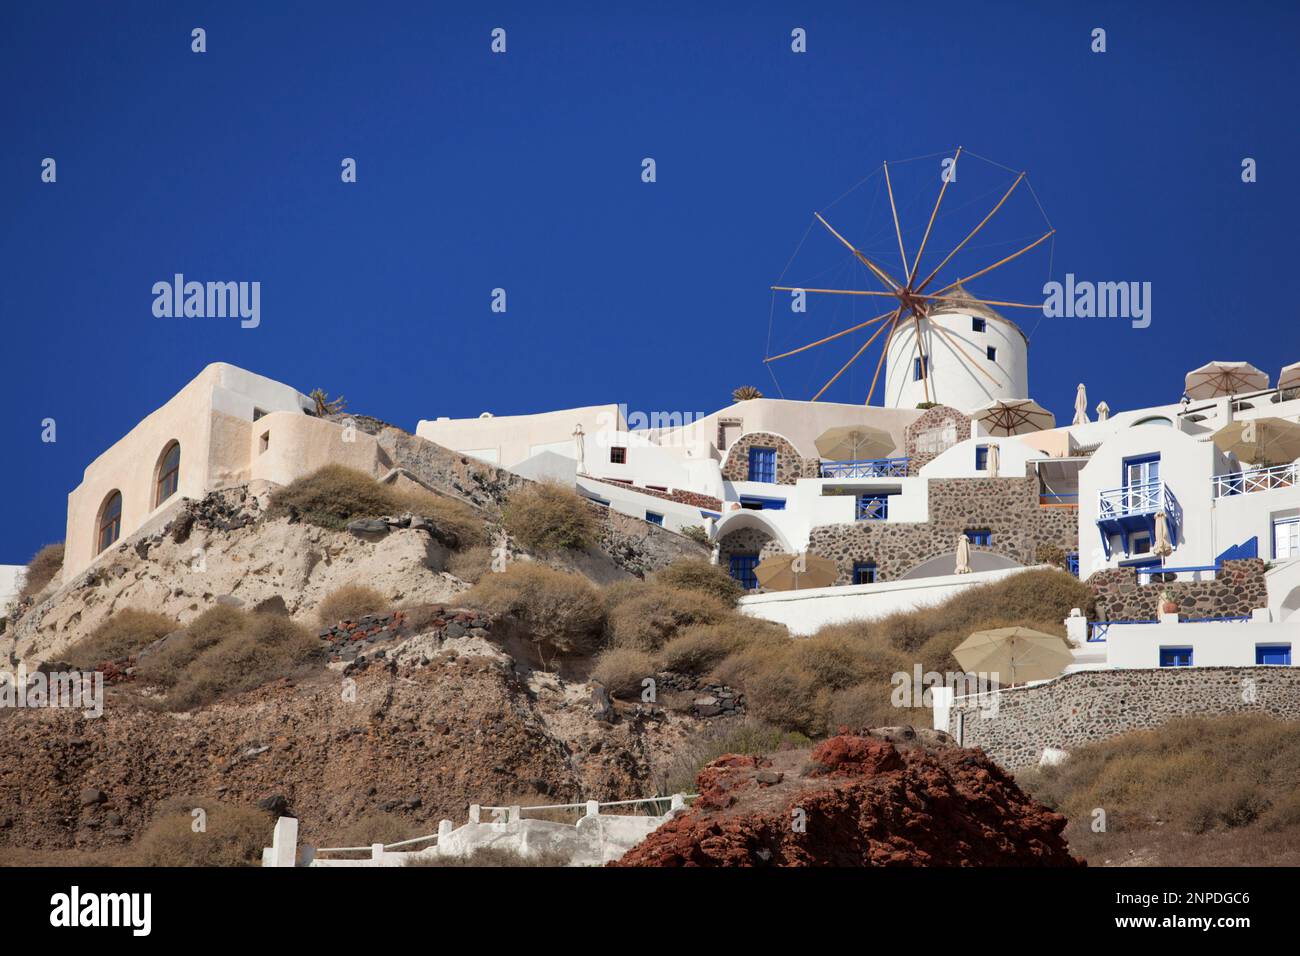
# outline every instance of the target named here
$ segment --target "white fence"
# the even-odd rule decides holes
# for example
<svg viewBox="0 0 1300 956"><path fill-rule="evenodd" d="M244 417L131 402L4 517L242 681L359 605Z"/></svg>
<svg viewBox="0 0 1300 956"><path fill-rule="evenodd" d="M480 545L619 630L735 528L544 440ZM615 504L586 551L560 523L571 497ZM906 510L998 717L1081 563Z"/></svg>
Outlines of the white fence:
<svg viewBox="0 0 1300 956"><path fill-rule="evenodd" d="M569 866L597 866L617 859L680 811L695 795L674 794L670 797L523 807L470 806L468 822L457 828L450 819L440 821L437 833L385 845L381 843L354 847L304 848L302 864L315 867L377 867L400 866L441 857L466 857L481 849L501 849L527 859L555 855L567 858ZM275 828L272 846L263 850L263 867L298 866L297 819L281 816ZM573 824L525 818L527 811L581 810L585 813ZM601 814L601 808L668 803L668 807L662 815ZM339 858L336 854L369 854L360 858Z"/></svg>

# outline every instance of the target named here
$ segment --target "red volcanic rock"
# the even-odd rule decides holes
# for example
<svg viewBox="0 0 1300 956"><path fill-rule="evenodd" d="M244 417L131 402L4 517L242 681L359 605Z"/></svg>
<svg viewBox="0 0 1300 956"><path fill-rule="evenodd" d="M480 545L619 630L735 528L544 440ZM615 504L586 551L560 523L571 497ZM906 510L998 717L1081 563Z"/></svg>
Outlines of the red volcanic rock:
<svg viewBox="0 0 1300 956"><path fill-rule="evenodd" d="M1012 779L978 750L965 750L939 740L900 739L891 731L832 737L810 750L784 751L765 757L727 755L709 764L698 774L699 798L689 810L668 821L613 866L1078 866L1061 834L1067 820L1026 796Z"/></svg>

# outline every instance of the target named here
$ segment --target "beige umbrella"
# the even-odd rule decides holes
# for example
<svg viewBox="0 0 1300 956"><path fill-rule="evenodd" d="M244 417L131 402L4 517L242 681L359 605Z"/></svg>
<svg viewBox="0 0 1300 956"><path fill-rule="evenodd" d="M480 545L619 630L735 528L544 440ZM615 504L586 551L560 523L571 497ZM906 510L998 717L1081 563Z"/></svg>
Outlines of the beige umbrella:
<svg viewBox="0 0 1300 956"><path fill-rule="evenodd" d="M1261 418L1235 421L1214 433L1212 440L1216 447L1226 454L1235 454L1239 460L1257 463L1265 462L1284 463L1300 458L1300 424L1276 417Z"/></svg>
<svg viewBox="0 0 1300 956"><path fill-rule="evenodd" d="M1300 388L1300 361L1282 368L1279 374L1277 385L1278 391L1290 390Z"/></svg>
<svg viewBox="0 0 1300 956"><path fill-rule="evenodd" d="M894 450L896 443L894 439L887 431L866 425L834 426L821 434L815 441L816 450L823 458L832 461L854 461L866 458L880 458Z"/></svg>
<svg viewBox="0 0 1300 956"><path fill-rule="evenodd" d="M984 423L988 435L1001 436L1008 436L1049 429L1055 427L1055 418L1053 414L1030 399L1002 399L978 408L972 415L972 420Z"/></svg>
<svg viewBox="0 0 1300 956"><path fill-rule="evenodd" d="M1174 548L1169 534L1167 514L1162 510L1155 515L1155 534L1153 546L1153 552L1163 559L1173 552Z"/></svg>
<svg viewBox="0 0 1300 956"><path fill-rule="evenodd" d="M1010 627L977 632L971 635L951 652L961 667L968 673L998 674L1000 684L1003 675L1008 675L1010 684L1057 677L1073 660L1073 655L1062 638L1024 627Z"/></svg>
<svg viewBox="0 0 1300 956"><path fill-rule="evenodd" d="M766 559L756 566L755 575L761 587L770 590L782 591L824 587L833 584L838 576L838 566L829 559L811 553L777 555Z"/></svg>
<svg viewBox="0 0 1300 956"><path fill-rule="evenodd" d="M1189 398L1199 400L1214 398L1244 392L1268 389L1268 375L1247 362L1213 361L1187 374L1185 378L1185 392Z"/></svg>
<svg viewBox="0 0 1300 956"><path fill-rule="evenodd" d="M970 545L969 540L964 534L959 537L956 552L955 574L966 574L971 573L970 558Z"/></svg>
<svg viewBox="0 0 1300 956"><path fill-rule="evenodd" d="M1088 424L1089 420L1087 412L1087 401L1086 388L1084 384L1080 383L1077 388L1075 406L1075 414L1072 425L1081 425Z"/></svg>
<svg viewBox="0 0 1300 956"><path fill-rule="evenodd" d="M999 472L1000 464L1000 446L996 443L990 445L988 449L987 462L987 472L990 477L997 477Z"/></svg>

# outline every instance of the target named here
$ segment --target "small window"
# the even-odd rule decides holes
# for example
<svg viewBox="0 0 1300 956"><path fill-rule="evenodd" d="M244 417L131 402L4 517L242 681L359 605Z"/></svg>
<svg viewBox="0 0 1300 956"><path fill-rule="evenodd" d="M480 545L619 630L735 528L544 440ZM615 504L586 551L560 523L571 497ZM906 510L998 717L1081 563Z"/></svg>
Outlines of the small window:
<svg viewBox="0 0 1300 956"><path fill-rule="evenodd" d="M755 510L784 510L786 506L786 499L769 498L757 496L742 496L739 498L742 509Z"/></svg>
<svg viewBox="0 0 1300 956"><path fill-rule="evenodd" d="M269 444L270 434L268 430L260 436L259 447L259 454L264 453L269 449Z"/></svg>
<svg viewBox="0 0 1300 956"><path fill-rule="evenodd" d="M259 420L267 414L266 411L260 408L254 407L253 412L253 421L255 422Z"/></svg>
<svg viewBox="0 0 1300 956"><path fill-rule="evenodd" d="M1255 648L1255 664L1260 665L1291 666L1291 644L1257 644Z"/></svg>
<svg viewBox="0 0 1300 956"><path fill-rule="evenodd" d="M869 561L865 562L855 562L853 570L853 584L866 584L875 583L877 579L877 566L874 562Z"/></svg>
<svg viewBox="0 0 1300 956"><path fill-rule="evenodd" d="M913 372L913 380L918 381L924 378L928 378L929 366L929 356L923 358L919 357L914 359Z"/></svg>
<svg viewBox="0 0 1300 956"><path fill-rule="evenodd" d="M1187 667L1192 666L1193 652L1191 647L1161 647L1159 654L1159 667Z"/></svg>
<svg viewBox="0 0 1300 956"><path fill-rule="evenodd" d="M989 446L985 445L977 445L975 451L975 469L978 471L988 471L988 460Z"/></svg>
<svg viewBox="0 0 1300 956"><path fill-rule="evenodd" d="M647 511L645 515L645 520L654 525L663 526L664 518L663 514Z"/></svg>
<svg viewBox="0 0 1300 956"><path fill-rule="evenodd" d="M966 530L965 535L970 545L991 546L991 531L987 529Z"/></svg>
<svg viewBox="0 0 1300 956"><path fill-rule="evenodd" d="M972 317L972 332L979 333L984 333L986 330L986 320L978 317Z"/></svg>
<svg viewBox="0 0 1300 956"><path fill-rule="evenodd" d="M729 568L731 576L740 583L747 590L755 590L758 586L755 570L759 562L759 555L750 553L740 554L733 553L730 557Z"/></svg>
<svg viewBox="0 0 1300 956"><path fill-rule="evenodd" d="M748 480L756 482L775 483L776 479L776 452L775 448L751 447L748 451Z"/></svg>
<svg viewBox="0 0 1300 956"><path fill-rule="evenodd" d="M1273 519L1273 556L1275 560L1285 560L1296 557L1300 557L1300 517L1287 517Z"/></svg>
<svg viewBox="0 0 1300 956"><path fill-rule="evenodd" d="M1142 555L1151 553L1152 547L1151 539L1149 535L1144 534L1135 536L1131 539L1131 549L1130 553L1136 555Z"/></svg>
<svg viewBox="0 0 1300 956"><path fill-rule="evenodd" d="M98 530L96 554L101 553L117 541L120 536L121 528L122 495L116 490L109 494L101 508L98 524Z"/></svg>
<svg viewBox="0 0 1300 956"><path fill-rule="evenodd" d="M177 492L179 482L180 446L178 442L172 441L165 449L159 461L156 483L154 506L160 505Z"/></svg>
<svg viewBox="0 0 1300 956"><path fill-rule="evenodd" d="M997 358L997 349L993 346L988 346L986 349L986 354L989 361L996 362Z"/></svg>
<svg viewBox="0 0 1300 956"><path fill-rule="evenodd" d="M625 464L627 459L627 448L624 446L611 446L610 451L610 462L616 464Z"/></svg>

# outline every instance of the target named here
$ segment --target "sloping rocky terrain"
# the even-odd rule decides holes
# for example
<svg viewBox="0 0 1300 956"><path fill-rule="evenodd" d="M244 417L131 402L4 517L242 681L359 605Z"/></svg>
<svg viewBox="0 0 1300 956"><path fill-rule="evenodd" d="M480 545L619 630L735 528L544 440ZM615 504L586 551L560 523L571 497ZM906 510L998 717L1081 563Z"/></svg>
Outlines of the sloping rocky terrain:
<svg viewBox="0 0 1300 956"><path fill-rule="evenodd" d="M699 798L689 811L666 823L613 866L1081 866L1070 854L1062 835L1067 820L1027 797L1011 779L980 752L960 749L945 735L908 727L833 736L809 750L791 749L765 757L727 755L709 764L698 775Z"/></svg>

